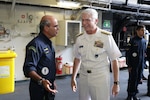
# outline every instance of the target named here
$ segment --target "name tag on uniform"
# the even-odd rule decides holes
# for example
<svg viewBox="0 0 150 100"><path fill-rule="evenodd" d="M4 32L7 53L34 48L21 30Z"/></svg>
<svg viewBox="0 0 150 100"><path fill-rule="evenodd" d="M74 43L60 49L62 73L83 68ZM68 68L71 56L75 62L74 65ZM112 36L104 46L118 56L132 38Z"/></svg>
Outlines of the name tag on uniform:
<svg viewBox="0 0 150 100"><path fill-rule="evenodd" d="M79 48L83 48L83 45L82 45L80 46L79 47Z"/></svg>
<svg viewBox="0 0 150 100"><path fill-rule="evenodd" d="M49 53L49 49L48 48L44 48L44 51L47 55Z"/></svg>

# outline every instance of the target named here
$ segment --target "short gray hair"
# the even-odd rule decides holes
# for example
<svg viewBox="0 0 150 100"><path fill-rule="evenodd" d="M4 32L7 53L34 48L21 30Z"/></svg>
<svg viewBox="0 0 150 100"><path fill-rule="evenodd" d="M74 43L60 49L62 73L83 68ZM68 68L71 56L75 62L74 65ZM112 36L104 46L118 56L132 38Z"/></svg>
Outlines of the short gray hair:
<svg viewBox="0 0 150 100"><path fill-rule="evenodd" d="M98 12L94 9L90 8L86 8L88 9L83 10L81 14L86 13L91 14L91 15L93 18L98 19Z"/></svg>
<svg viewBox="0 0 150 100"><path fill-rule="evenodd" d="M40 22L40 26L38 27L40 27L40 31L43 31L44 30L44 26L50 26L50 22L47 20L43 20Z"/></svg>

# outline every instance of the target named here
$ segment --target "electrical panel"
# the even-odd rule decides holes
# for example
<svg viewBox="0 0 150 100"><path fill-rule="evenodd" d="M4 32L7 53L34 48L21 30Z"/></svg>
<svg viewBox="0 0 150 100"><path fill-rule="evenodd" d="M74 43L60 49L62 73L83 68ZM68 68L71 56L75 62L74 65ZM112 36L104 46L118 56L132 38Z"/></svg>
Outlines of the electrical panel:
<svg viewBox="0 0 150 100"><path fill-rule="evenodd" d="M69 20L65 20L57 22L59 23L59 31L57 36L56 37L56 45L65 46L73 45L75 42L77 35L81 33L81 21Z"/></svg>

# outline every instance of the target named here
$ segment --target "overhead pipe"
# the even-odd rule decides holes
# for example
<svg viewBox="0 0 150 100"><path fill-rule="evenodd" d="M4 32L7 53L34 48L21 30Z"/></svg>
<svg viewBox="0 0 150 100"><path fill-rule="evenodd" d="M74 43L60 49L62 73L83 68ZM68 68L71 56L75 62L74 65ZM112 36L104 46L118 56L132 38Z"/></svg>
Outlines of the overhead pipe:
<svg viewBox="0 0 150 100"><path fill-rule="evenodd" d="M146 13L142 13L138 12L140 13L128 11L119 10L111 9L110 12L117 13L121 13L133 15L139 16L150 17L150 14Z"/></svg>
<svg viewBox="0 0 150 100"><path fill-rule="evenodd" d="M133 9L138 11L136 12L128 11L118 10L111 8L105 8L97 6L91 6L91 4L89 5L82 5L83 9L85 7L90 7L96 9L107 11L110 11L116 13L114 12L128 14L132 15L141 16L150 17L150 14L148 13L144 13L140 12L140 10L144 10L149 11L150 7L149 5L143 4L128 4L128 0L126 0L126 5L122 5L122 7ZM116 7L118 6L119 7L121 6L114 3L112 3L108 6L113 7L113 6Z"/></svg>
<svg viewBox="0 0 150 100"><path fill-rule="evenodd" d="M126 0L125 3L119 4L116 2L112 2L111 4L112 6L116 6L120 7L121 6L127 8L139 9L140 7L140 10L149 10L150 8L150 6L147 4L143 4L137 3L139 4L134 4L128 3L128 0Z"/></svg>
<svg viewBox="0 0 150 100"><path fill-rule="evenodd" d="M150 25L150 21L148 20L138 20L138 22L143 24L146 25ZM130 20L132 22L137 22L137 20L132 20L134 19Z"/></svg>
<svg viewBox="0 0 150 100"><path fill-rule="evenodd" d="M11 16L15 7L16 1L17 0L13 0L12 3L10 14L10 16Z"/></svg>

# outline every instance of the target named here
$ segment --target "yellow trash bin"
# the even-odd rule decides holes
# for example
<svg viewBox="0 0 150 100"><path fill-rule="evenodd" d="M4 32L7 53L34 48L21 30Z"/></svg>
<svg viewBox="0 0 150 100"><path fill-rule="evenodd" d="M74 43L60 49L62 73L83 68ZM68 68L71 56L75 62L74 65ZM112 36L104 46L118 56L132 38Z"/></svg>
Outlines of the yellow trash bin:
<svg viewBox="0 0 150 100"><path fill-rule="evenodd" d="M14 92L15 83L14 80L14 64L15 64L14 60L16 56L17 56L15 52L11 50L6 50L8 51L0 51L0 94L4 94Z"/></svg>

